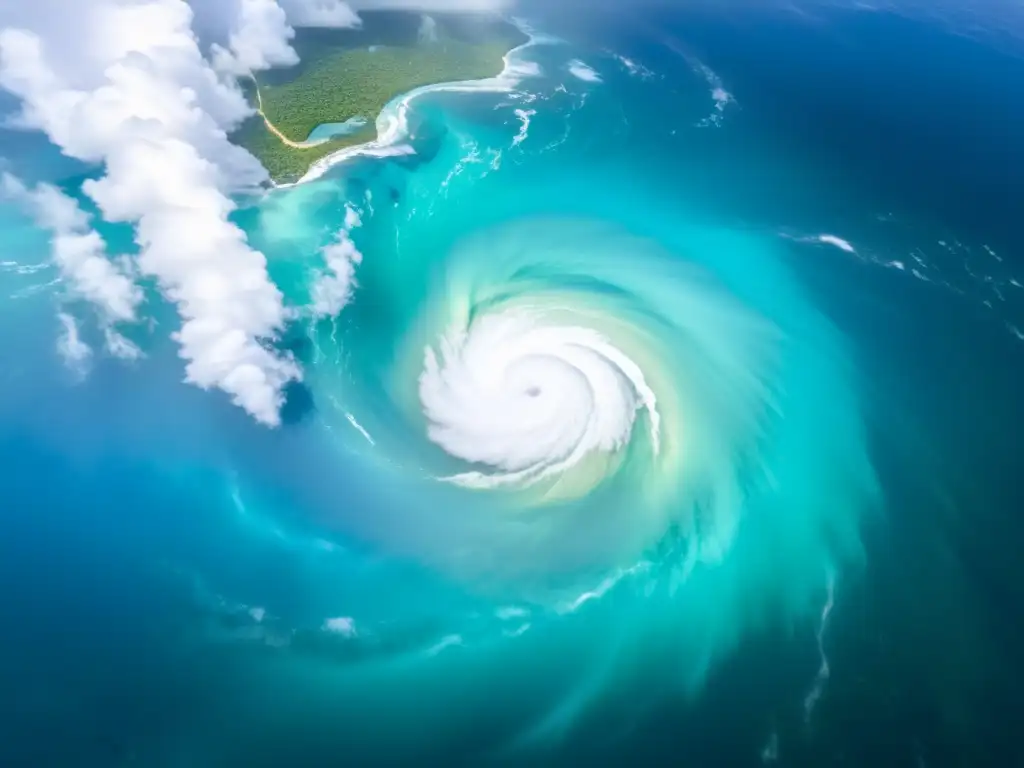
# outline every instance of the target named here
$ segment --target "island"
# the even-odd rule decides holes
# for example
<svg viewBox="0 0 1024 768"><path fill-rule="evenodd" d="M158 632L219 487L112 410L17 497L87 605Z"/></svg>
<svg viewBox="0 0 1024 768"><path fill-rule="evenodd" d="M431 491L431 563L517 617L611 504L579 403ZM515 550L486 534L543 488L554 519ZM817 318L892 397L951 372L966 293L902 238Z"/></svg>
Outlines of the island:
<svg viewBox="0 0 1024 768"><path fill-rule="evenodd" d="M293 44L302 59L297 66L253 74L240 82L256 112L231 138L259 158L276 184L298 180L316 161L343 148L373 140L376 136L376 117L390 100L417 87L446 82L493 77L502 71L504 54L528 38L512 24L489 17L449 14L425 15L403 12L363 13L363 26L355 30L298 29Z"/></svg>

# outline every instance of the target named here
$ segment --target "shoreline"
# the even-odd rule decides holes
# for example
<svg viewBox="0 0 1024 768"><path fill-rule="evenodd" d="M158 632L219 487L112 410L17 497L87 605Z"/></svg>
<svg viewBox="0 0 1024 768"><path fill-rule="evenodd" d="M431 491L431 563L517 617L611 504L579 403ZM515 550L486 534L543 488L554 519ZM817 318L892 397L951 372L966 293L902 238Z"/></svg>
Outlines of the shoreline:
<svg viewBox="0 0 1024 768"><path fill-rule="evenodd" d="M390 157L414 154L413 148L404 142L408 137L408 115L412 102L422 96L437 92L511 93L525 78L541 74L537 64L518 58L522 52L537 45L555 41L555 39L536 33L521 20L509 19L510 23L527 36L527 40L504 53L502 71L495 76L479 79L443 82L419 87L394 98L385 105L375 120L376 138L369 141L343 148L313 162L297 181L281 183L271 180L274 189L285 189L316 180L332 168L357 157ZM278 131L271 129L280 138L288 139ZM259 111L269 129L271 124ZM296 146L287 139L288 146Z"/></svg>

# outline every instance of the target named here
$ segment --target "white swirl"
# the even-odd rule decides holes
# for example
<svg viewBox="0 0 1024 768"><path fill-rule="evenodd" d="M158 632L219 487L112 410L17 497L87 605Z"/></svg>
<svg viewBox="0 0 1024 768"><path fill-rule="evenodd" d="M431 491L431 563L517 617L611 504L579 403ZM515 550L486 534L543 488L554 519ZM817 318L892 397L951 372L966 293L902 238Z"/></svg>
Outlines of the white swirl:
<svg viewBox="0 0 1024 768"><path fill-rule="evenodd" d="M804 296L781 260L750 234L676 226L663 241L604 221L542 217L516 220L459 239L414 237L418 254L444 254L428 276L404 263L372 305L406 310L386 317L386 334L353 335L343 375L358 376L348 391L364 399L340 413L350 435L349 412L374 438L370 460L381 467L389 500L353 522L362 537L437 567L453 578L555 607L572 603L609 574L625 573L641 562L670 562L664 587L670 592L699 572L698 600L708 607L722 595L803 568L792 605L817 596L822 565L833 562L833 542L856 547L856 522L873 485L842 340ZM720 565L723 582L712 588L709 573Z"/></svg>
<svg viewBox="0 0 1024 768"><path fill-rule="evenodd" d="M496 472L466 472L447 479L470 487L492 487L509 484L528 484L566 472L594 453L615 453L629 441L639 408L648 412L653 451L659 451L659 417L656 398L639 366L593 329L569 325L538 310L509 309L477 318L468 328L452 327L440 343L440 357L428 346L419 385L420 400L429 423L428 436L451 455L469 462L490 465Z"/></svg>

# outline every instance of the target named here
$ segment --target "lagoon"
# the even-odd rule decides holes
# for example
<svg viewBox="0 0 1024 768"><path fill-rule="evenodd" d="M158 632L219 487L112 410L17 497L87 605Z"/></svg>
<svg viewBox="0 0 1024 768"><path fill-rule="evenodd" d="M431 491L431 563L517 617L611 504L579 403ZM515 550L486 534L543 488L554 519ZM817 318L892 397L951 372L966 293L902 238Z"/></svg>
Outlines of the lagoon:
<svg viewBox="0 0 1024 768"><path fill-rule="evenodd" d="M322 141L341 136L347 136L357 132L366 127L369 122L368 118L361 116L354 116L342 122L330 122L317 125L309 134L306 140L308 142Z"/></svg>

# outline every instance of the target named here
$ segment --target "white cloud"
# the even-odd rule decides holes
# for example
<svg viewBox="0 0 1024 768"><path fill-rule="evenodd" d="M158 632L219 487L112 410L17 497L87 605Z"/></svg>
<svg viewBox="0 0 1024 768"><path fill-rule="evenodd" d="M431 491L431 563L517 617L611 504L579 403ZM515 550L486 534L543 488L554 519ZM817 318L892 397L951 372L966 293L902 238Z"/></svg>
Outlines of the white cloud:
<svg viewBox="0 0 1024 768"><path fill-rule="evenodd" d="M350 638L357 634L354 620L349 617L337 617L335 618L330 618L324 621L323 626L324 631Z"/></svg>
<svg viewBox="0 0 1024 768"><path fill-rule="evenodd" d="M406 10L426 12L495 12L504 10L514 5L514 0L350 0L349 4L357 11L370 10Z"/></svg>
<svg viewBox="0 0 1024 768"><path fill-rule="evenodd" d="M82 191L94 201L105 221L132 224L138 249L133 266L143 275L154 279L165 297L177 306L182 326L174 335L186 364L186 380L203 388L219 388L262 423L277 425L285 387L302 375L293 358L270 347L290 315L279 290L268 277L265 257L248 245L245 235L231 220L234 193L250 191L266 180L266 172L250 154L226 138L252 111L233 78L223 75L295 63L292 25L353 26L360 10L496 11L509 5L503 0L260 0L37 0L0 6L0 86L21 99L21 113L14 118L21 127L41 130L68 156L101 169L102 175L83 184ZM75 287L115 320L133 319L141 296L132 282L105 257L102 239L73 213L74 224L57 258L76 274ZM349 294L358 251L340 240L326 255L333 297ZM81 361L89 355L72 317L62 314L68 356ZM112 353L135 357L140 351L108 324L103 333ZM202 56L208 45L216 66Z"/></svg>
<svg viewBox="0 0 1024 768"><path fill-rule="evenodd" d="M511 7L513 0L347 0L278 0L286 15L289 24L298 27L329 27L348 28L360 26L361 22L358 12L380 10L401 10L423 12L481 12L488 13L501 11ZM420 31L429 39L434 39L436 22L428 17L424 21ZM192 0L199 3L203 0Z"/></svg>
<svg viewBox="0 0 1024 768"><path fill-rule="evenodd" d="M112 355L119 358L127 360L134 360L144 356L140 348L111 327L104 328L104 338L107 351Z"/></svg>
<svg viewBox="0 0 1024 768"><path fill-rule="evenodd" d="M420 42L434 42L438 41L437 23L435 19L429 15L423 14L418 34Z"/></svg>
<svg viewBox="0 0 1024 768"><path fill-rule="evenodd" d="M57 315L61 323L63 332L58 341L58 351L65 362L77 375L81 376L85 374L92 352L89 346L81 340L76 321L71 315L62 312Z"/></svg>
<svg viewBox="0 0 1024 768"><path fill-rule="evenodd" d="M575 59L569 62L568 68L570 73L575 77L586 82L597 83L602 81L601 76L591 67L579 59Z"/></svg>
<svg viewBox="0 0 1024 768"><path fill-rule="evenodd" d="M234 30L230 34L227 46L215 45L213 49L213 61L218 68L241 75L249 72L268 69L275 66L289 66L298 63L299 57L289 43L295 33L287 21L284 9L274 0L241 0Z"/></svg>
<svg viewBox="0 0 1024 768"><path fill-rule="evenodd" d="M0 192L24 206L40 227L50 230L52 234L51 250L54 261L69 286L71 294L91 303L99 312L107 351L116 357L134 360L141 356L141 350L112 327L114 323L135 321L138 306L143 300L142 292L132 279L106 257L104 240L90 226L89 218L76 201L53 186L44 183L30 189L8 172L0 176ZM80 373L84 373L84 363L91 355L91 350L80 338L76 321L69 313L62 312L58 315L64 331L58 346L63 358Z"/></svg>
<svg viewBox="0 0 1024 768"><path fill-rule="evenodd" d="M343 28L359 26L361 22L355 10L348 4L339 0L280 0L287 14L289 22L296 26L307 27L336 27Z"/></svg>
<svg viewBox="0 0 1024 768"><path fill-rule="evenodd" d="M244 65L254 70L289 64L293 27L351 28L361 26L360 11L388 10L403 10L415 12L450 12L489 13L503 11L512 5L512 0L189 0L199 20L199 32L218 43L218 65L233 63L240 70ZM225 50L230 56L224 58Z"/></svg>
<svg viewBox="0 0 1024 768"><path fill-rule="evenodd" d="M362 260L362 256L350 238L350 231L361 224L358 213L351 207L347 207L344 225L334 242L322 249L322 253L327 269L319 275L312 288L313 313L321 317L331 317L338 314L350 301L355 284L355 269Z"/></svg>
<svg viewBox="0 0 1024 768"><path fill-rule="evenodd" d="M829 234L821 234L812 239L824 244L832 245L848 253L856 253L855 248L846 240L837 236Z"/></svg>
<svg viewBox="0 0 1024 768"><path fill-rule="evenodd" d="M52 252L54 261L74 293L95 305L106 322L135 321L137 307L142 299L142 291L106 257L104 243L99 234L91 229L88 216L81 210L76 201L49 184L41 184L31 189L7 172L0 177L0 188L5 196L15 199L29 211L38 225L52 232Z"/></svg>
<svg viewBox="0 0 1024 768"><path fill-rule="evenodd" d="M637 76L643 79L648 79L654 76L654 72L640 63L634 60L619 54L612 54L627 71L630 75Z"/></svg>
<svg viewBox="0 0 1024 768"><path fill-rule="evenodd" d="M228 219L235 206L229 195L266 176L253 157L229 142L226 135L250 110L234 83L221 80L202 57L191 27L192 13L183 0L144 0L128 5L111 0L82 0L69 5L77 23L74 36L66 35L67 17L18 10L22 29L7 23L6 8L0 15L0 85L22 99L21 124L40 129L69 156L103 167L104 175L82 185L107 221L133 223L139 251L135 259L141 273L155 278L166 297L176 304L183 324L174 337L186 362L186 380L205 388L219 387L261 422L277 425L285 385L302 374L293 359L266 346L280 331L287 317L280 292L268 278L264 256L249 247L241 230Z"/></svg>

